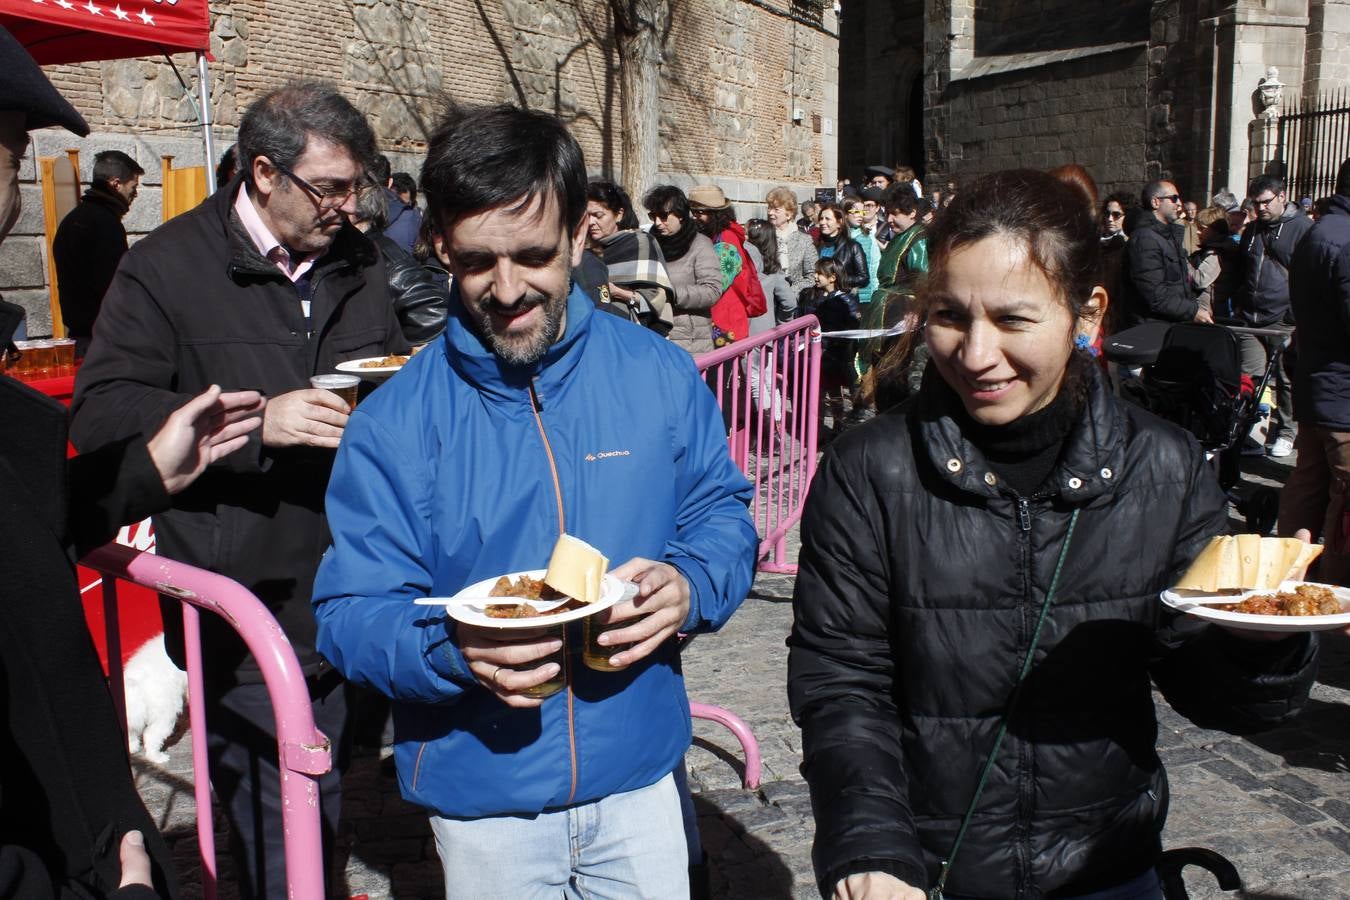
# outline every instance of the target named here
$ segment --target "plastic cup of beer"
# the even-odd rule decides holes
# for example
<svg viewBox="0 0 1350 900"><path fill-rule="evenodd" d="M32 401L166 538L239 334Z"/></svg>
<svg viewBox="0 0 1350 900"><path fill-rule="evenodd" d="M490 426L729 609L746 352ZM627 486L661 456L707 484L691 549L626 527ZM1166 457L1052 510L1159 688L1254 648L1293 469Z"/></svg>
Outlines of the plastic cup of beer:
<svg viewBox="0 0 1350 900"><path fill-rule="evenodd" d="M54 339L54 372L56 377L69 377L75 375L75 339Z"/></svg>
<svg viewBox="0 0 1350 900"><path fill-rule="evenodd" d="M320 375L311 377L310 382L313 388L328 390L336 394L347 403L349 407L354 408L357 403L357 390L361 380L358 376L346 374L332 374L330 375Z"/></svg>
<svg viewBox="0 0 1350 900"><path fill-rule="evenodd" d="M583 619L583 649L582 660L587 667L597 671L617 671L619 667L612 666L609 661L611 657L634 646L634 642L604 645L598 643L599 636L604 633L628 627L645 617L637 617L611 623L601 623L594 615Z"/></svg>
<svg viewBox="0 0 1350 900"><path fill-rule="evenodd" d="M55 377L55 349L54 342L50 340L31 341L29 375L29 380L43 380Z"/></svg>
<svg viewBox="0 0 1350 900"><path fill-rule="evenodd" d="M558 650L539 660L533 668L553 663L557 665L558 671L554 677L543 683L520 691L522 695L540 699L549 697L561 691L566 683L566 643L564 634L565 626L559 625L541 630L539 639L556 638L563 643Z"/></svg>

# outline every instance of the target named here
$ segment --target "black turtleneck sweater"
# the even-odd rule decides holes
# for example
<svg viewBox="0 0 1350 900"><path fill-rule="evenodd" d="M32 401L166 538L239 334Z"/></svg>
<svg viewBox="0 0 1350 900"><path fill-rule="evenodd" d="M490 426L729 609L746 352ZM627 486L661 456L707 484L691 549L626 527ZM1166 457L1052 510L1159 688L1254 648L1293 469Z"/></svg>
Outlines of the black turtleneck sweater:
<svg viewBox="0 0 1350 900"><path fill-rule="evenodd" d="M986 458L995 472L1021 496L1030 496L1045 484L1060 457L1064 443L1081 412L1082 392L1076 385L1078 380L1071 374L1055 398L1044 408L1004 425L994 426L979 424L961 409L958 413L962 433Z"/></svg>

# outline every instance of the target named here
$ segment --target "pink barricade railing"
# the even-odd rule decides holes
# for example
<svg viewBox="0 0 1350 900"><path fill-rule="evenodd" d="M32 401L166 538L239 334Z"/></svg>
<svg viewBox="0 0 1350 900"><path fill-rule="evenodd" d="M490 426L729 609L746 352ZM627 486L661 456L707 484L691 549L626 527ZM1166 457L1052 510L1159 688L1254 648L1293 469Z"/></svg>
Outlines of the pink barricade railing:
<svg viewBox="0 0 1350 900"><path fill-rule="evenodd" d="M787 562L786 535L801 515L816 463L820 362L820 339L816 317L806 316L765 333L698 357L696 361L715 395L728 426L730 455L756 488L751 511L761 541L759 549L760 570L795 575L797 565ZM721 707L691 701L691 716L722 724L739 740L745 756L745 788L757 790L761 779L761 754L751 728L738 716Z"/></svg>
<svg viewBox="0 0 1350 900"><path fill-rule="evenodd" d="M198 835L202 869L202 897L206 900L216 897L217 870L205 733L199 607L221 616L236 629L260 666L276 717L289 897L293 900L324 900L322 839L317 778L331 769L330 741L314 726L308 689L293 650L273 616L253 594L230 578L111 543L88 554L81 563L102 573L112 694L125 727L124 693L117 616L116 579L128 581L182 600Z"/></svg>
<svg viewBox="0 0 1350 900"><path fill-rule="evenodd" d="M816 317L807 316L698 357L696 361L715 394L728 424L730 455L756 488L751 512L760 538L760 571L795 575L796 565L787 561L786 536L800 518L816 463L821 346Z"/></svg>

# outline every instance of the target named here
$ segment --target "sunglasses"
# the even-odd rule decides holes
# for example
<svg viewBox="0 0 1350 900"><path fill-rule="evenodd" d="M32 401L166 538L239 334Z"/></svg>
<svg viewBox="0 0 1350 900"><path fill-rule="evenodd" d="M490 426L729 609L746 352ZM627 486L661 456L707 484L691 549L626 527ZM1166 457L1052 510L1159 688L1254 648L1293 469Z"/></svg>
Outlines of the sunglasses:
<svg viewBox="0 0 1350 900"><path fill-rule="evenodd" d="M1181 199L1180 194L1174 194L1172 195L1164 195L1159 197L1158 200L1167 200L1175 204L1180 203Z"/></svg>
<svg viewBox="0 0 1350 900"><path fill-rule="evenodd" d="M1107 211L1107 216L1112 219L1123 219L1125 215L1123 211Z"/></svg>

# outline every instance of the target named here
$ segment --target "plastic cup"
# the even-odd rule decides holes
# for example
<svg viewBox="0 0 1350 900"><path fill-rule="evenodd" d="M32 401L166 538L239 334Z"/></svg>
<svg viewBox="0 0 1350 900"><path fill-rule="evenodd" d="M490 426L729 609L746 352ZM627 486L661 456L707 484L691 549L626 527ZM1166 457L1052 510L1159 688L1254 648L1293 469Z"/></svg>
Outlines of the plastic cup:
<svg viewBox="0 0 1350 900"><path fill-rule="evenodd" d="M562 641L562 646L555 652L539 660L533 668L553 663L558 666L558 672L555 677L539 685L519 691L522 695L541 699L554 695L563 689L566 683L566 654L565 625L560 625L546 629L541 633L540 638L556 638Z"/></svg>
<svg viewBox="0 0 1350 900"><path fill-rule="evenodd" d="M59 339L53 341L54 349L54 369L56 377L68 377L75 375L75 349L76 343L74 339Z"/></svg>
<svg viewBox="0 0 1350 900"><path fill-rule="evenodd" d="M52 340L41 340L32 342L29 376L30 380L43 380L55 377L55 346Z"/></svg>
<svg viewBox="0 0 1350 900"><path fill-rule="evenodd" d="M354 408L357 403L357 390L361 380L358 376L345 374L333 374L329 375L319 375L309 378L312 387L333 392L347 403L349 407Z"/></svg>
<svg viewBox="0 0 1350 900"><path fill-rule="evenodd" d="M583 646L582 661L588 668L598 671L617 671L618 667L610 665L609 658L634 646L633 642L620 644L600 645L597 640L601 634L633 625L645 617L638 617L612 623L600 623L594 615L583 619Z"/></svg>

